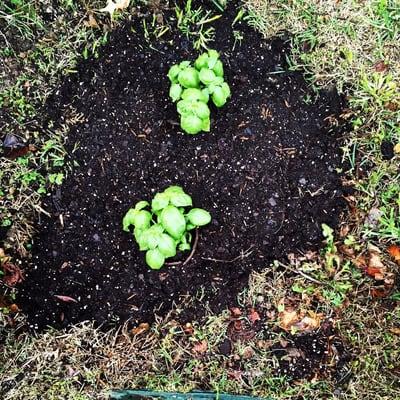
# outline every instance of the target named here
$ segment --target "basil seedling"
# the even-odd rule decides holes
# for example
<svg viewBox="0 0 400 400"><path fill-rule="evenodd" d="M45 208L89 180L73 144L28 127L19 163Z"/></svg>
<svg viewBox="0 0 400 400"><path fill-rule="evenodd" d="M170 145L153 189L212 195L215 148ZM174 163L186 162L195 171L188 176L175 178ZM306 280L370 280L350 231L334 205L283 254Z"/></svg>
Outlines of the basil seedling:
<svg viewBox="0 0 400 400"><path fill-rule="evenodd" d="M129 209L125 215L122 222L124 231L129 232L132 226L135 239L138 244L141 251L146 251L145 259L147 264L150 268L158 270L164 265L166 259L175 256L178 250L183 251L191 249L191 236L190 231L198 227L206 225L211 221L211 216L209 212L200 208L195 208L187 209L193 205L192 198L184 192L182 188L178 186L171 186L162 192L156 194L150 203L146 201L139 201L134 208Z"/></svg>
<svg viewBox="0 0 400 400"><path fill-rule="evenodd" d="M189 134L196 134L202 131L210 132L210 111L208 105L210 98L216 107L222 107L227 101L231 94L229 85L225 82L223 77L224 73L223 63L219 58L219 53L215 50L211 50L200 55L196 60L192 68L190 61L184 61L171 67L168 74L171 84L169 95L173 102L177 102L177 110L180 116L180 124L183 131Z"/></svg>

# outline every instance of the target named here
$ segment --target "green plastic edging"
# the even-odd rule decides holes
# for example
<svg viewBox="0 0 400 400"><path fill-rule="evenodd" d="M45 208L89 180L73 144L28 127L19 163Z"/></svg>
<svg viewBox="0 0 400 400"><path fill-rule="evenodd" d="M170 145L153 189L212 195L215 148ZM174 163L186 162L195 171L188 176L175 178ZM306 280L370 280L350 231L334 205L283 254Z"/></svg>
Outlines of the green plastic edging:
<svg viewBox="0 0 400 400"><path fill-rule="evenodd" d="M111 392L109 400L153 400L157 399L162 400L272 400L272 399L248 396L238 395L222 394L207 392L192 392L188 393L166 392L161 392L142 390L116 390Z"/></svg>

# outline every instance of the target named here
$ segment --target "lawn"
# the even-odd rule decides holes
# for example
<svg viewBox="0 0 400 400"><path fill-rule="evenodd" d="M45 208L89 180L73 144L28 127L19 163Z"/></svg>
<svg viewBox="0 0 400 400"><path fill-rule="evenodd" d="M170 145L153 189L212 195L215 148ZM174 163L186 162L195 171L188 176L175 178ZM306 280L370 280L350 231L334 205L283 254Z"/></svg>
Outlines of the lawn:
<svg viewBox="0 0 400 400"><path fill-rule="evenodd" d="M333 0L151 1L6 0L0 6L0 141L0 393L3 399L106 399L111 389L129 388L181 392L200 390L283 399L400 399L400 168L400 3L394 0L340 1Z"/></svg>

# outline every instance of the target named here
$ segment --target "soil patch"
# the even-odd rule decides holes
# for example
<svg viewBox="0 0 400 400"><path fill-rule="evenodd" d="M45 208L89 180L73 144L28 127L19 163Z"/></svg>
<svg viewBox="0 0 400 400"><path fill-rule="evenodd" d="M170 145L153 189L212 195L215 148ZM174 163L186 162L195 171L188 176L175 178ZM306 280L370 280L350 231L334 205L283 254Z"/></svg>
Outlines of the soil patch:
<svg viewBox="0 0 400 400"><path fill-rule="evenodd" d="M184 59L194 59L198 54L184 36L173 30L160 41L151 43L144 39L139 21L133 21L112 34L99 59L91 59L80 64L77 74L67 79L48 106L51 118L62 124L68 110L74 108L85 120L70 132L67 145L70 155L79 165L63 184L49 195L44 206L51 215L40 220L30 263L26 268L26 279L19 292L18 303L27 314L32 327L41 328L47 325L62 327L85 320L108 324L131 319L132 323L150 321L170 310L172 303L187 295L193 298L200 293L201 302L183 315L188 319L202 316L207 301L213 310L219 310L235 302L237 292L244 287L251 271L264 269L272 259L285 259L287 253L318 248L322 242L321 223L336 226L344 204L340 177L336 171L341 159L337 119L344 102L335 92L322 92L316 100L301 73L289 71L285 61L290 49L281 39L265 41L254 31L240 22L234 26L242 31L243 41L235 43L231 26L237 11L233 4L215 24L216 39L212 47L221 52L227 81L232 87L232 98L222 110L212 109L212 132L191 136L180 132L175 105L168 98L169 83L166 74L171 64ZM149 270L132 236L122 231L121 222L124 212L139 200L146 199L172 184L180 185L193 197L195 205L209 210L213 217L212 223L200 231L200 239L194 258L185 266L165 267L159 271ZM57 296L70 296L73 300L66 301Z"/></svg>

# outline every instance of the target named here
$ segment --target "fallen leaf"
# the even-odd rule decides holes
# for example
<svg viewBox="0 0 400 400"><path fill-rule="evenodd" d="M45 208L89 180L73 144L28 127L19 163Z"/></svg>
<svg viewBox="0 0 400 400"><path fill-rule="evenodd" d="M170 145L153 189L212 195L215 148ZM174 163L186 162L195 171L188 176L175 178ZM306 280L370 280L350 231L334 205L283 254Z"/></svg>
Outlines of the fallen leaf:
<svg viewBox="0 0 400 400"><path fill-rule="evenodd" d="M385 105L384 105L386 109L390 111L395 112L399 109L399 105L395 102L388 101L390 102L385 103Z"/></svg>
<svg viewBox="0 0 400 400"><path fill-rule="evenodd" d="M14 286L19 283L24 279L23 274L20 268L17 266L13 264L6 262L8 263L3 263L2 267L5 275L2 277L4 283L9 286Z"/></svg>
<svg viewBox="0 0 400 400"><path fill-rule="evenodd" d="M300 312L293 310L285 310L279 314L280 321L279 322L279 326L286 331L290 332L294 328L299 331L303 332L307 332L312 331L320 327L323 316L322 314L318 314L312 311Z"/></svg>
<svg viewBox="0 0 400 400"><path fill-rule="evenodd" d="M396 335L400 335L400 327L393 327L395 328L391 328L389 329L391 333L395 334Z"/></svg>
<svg viewBox="0 0 400 400"><path fill-rule="evenodd" d="M340 229L340 237L342 237L343 238L347 236L350 231L350 229L349 225L342 225Z"/></svg>
<svg viewBox="0 0 400 400"><path fill-rule="evenodd" d="M393 257L396 262L400 263L400 246L394 245L390 245L388 249L388 253Z"/></svg>
<svg viewBox="0 0 400 400"><path fill-rule="evenodd" d="M98 11L102 12L106 12L110 14L111 20L113 17L113 15L116 10L121 10L128 7L130 2L130 0L116 0L115 2L112 0L108 0L106 7L103 8Z"/></svg>
<svg viewBox="0 0 400 400"><path fill-rule="evenodd" d="M279 326L283 329L287 331L290 331L291 327L297 322L298 322L298 316L297 311L291 310L292 311L284 310L283 312L279 313Z"/></svg>
<svg viewBox="0 0 400 400"><path fill-rule="evenodd" d="M10 311L10 312L15 313L19 312L20 310L17 304L12 304L8 307Z"/></svg>
<svg viewBox="0 0 400 400"><path fill-rule="evenodd" d="M367 267L365 271L366 271L367 275L371 276L372 277L377 280L383 280L383 274L381 269L374 267Z"/></svg>
<svg viewBox="0 0 400 400"><path fill-rule="evenodd" d="M89 13L88 20L84 22L87 27L96 28L100 28L95 18L92 13Z"/></svg>
<svg viewBox="0 0 400 400"><path fill-rule="evenodd" d="M3 140L3 144L4 156L9 159L15 159L24 156L30 152L34 152L37 150L35 146L31 144L26 143L16 136L11 134L7 134Z"/></svg>
<svg viewBox="0 0 400 400"><path fill-rule="evenodd" d="M242 376L242 371L236 370L229 370L228 373L229 378L236 380L241 380Z"/></svg>
<svg viewBox="0 0 400 400"><path fill-rule="evenodd" d="M366 273L370 276L377 280L383 280L386 269L382 262L379 254L375 253L370 253L369 262L368 261L368 266L366 269Z"/></svg>
<svg viewBox="0 0 400 400"><path fill-rule="evenodd" d="M77 303L79 302L75 299L69 296L59 295L54 295L54 297L56 297L58 299L63 302L68 302L66 303L71 302Z"/></svg>
<svg viewBox="0 0 400 400"><path fill-rule="evenodd" d="M375 72L386 72L388 70L388 66L383 60L378 62L374 65Z"/></svg>
<svg viewBox="0 0 400 400"><path fill-rule="evenodd" d="M130 2L130 0L117 0L116 3L117 9L124 9L128 7Z"/></svg>
<svg viewBox="0 0 400 400"><path fill-rule="evenodd" d="M243 351L242 358L246 360L251 359L254 355L254 350L249 346L247 346Z"/></svg>
<svg viewBox="0 0 400 400"><path fill-rule="evenodd" d="M233 307L229 309L231 310L230 311L233 317L237 318L241 316L242 314L241 310L237 307Z"/></svg>
<svg viewBox="0 0 400 400"><path fill-rule="evenodd" d="M138 326L138 327L132 329L131 332L134 335L139 335L145 332L149 331L150 327L151 326L147 323L140 323Z"/></svg>
<svg viewBox="0 0 400 400"><path fill-rule="evenodd" d="M252 308L249 313L248 318L250 322L254 324L255 323L261 320L259 313L254 309Z"/></svg>
<svg viewBox="0 0 400 400"><path fill-rule="evenodd" d="M397 143L394 147L393 149L395 154L400 154L400 143Z"/></svg>
<svg viewBox="0 0 400 400"><path fill-rule="evenodd" d="M319 328L321 321L321 314L316 314L312 312L308 312L311 315L303 317L299 322L294 325L297 329L303 332L311 331Z"/></svg>
<svg viewBox="0 0 400 400"><path fill-rule="evenodd" d="M194 345L192 349L193 352L199 354L203 354L207 351L208 347L208 343L206 340L202 340Z"/></svg>
<svg viewBox="0 0 400 400"><path fill-rule="evenodd" d="M194 329L192 325L193 324L187 323L186 323L183 329L186 334L191 335L194 333Z"/></svg>
<svg viewBox="0 0 400 400"><path fill-rule="evenodd" d="M383 288L371 288L371 296L374 298L383 298L387 297L390 293L390 290Z"/></svg>

